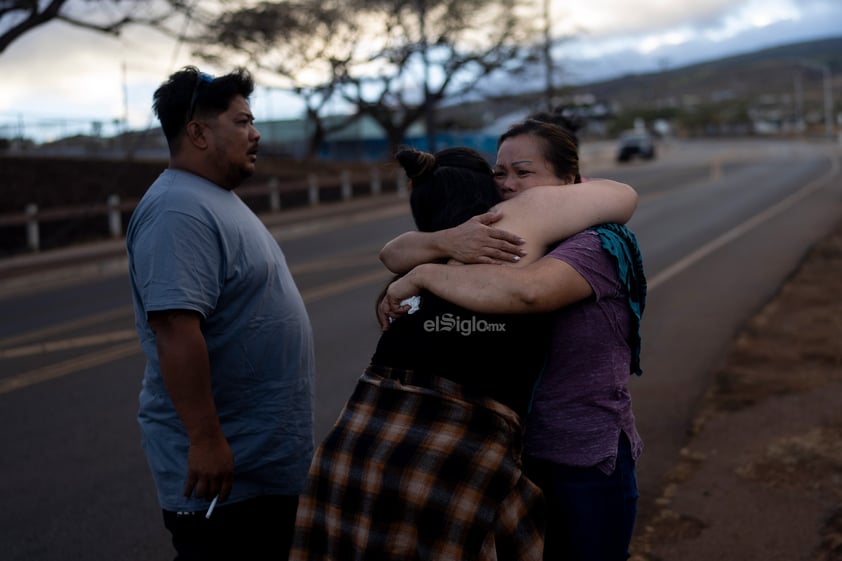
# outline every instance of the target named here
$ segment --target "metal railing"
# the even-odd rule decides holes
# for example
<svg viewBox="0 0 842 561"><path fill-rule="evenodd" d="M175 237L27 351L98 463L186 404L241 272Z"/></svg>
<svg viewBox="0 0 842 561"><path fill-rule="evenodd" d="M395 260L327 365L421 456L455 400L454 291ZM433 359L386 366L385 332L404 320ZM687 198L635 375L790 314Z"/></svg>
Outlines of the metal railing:
<svg viewBox="0 0 842 561"><path fill-rule="evenodd" d="M375 196L383 192L383 179L381 169L373 166L367 174L343 170L336 176L326 178L312 173L302 180L281 182L277 177L272 177L264 182L237 188L237 194L244 199L253 199L267 197L269 211L273 213L282 212L282 193L306 192L306 201L309 206L319 205L323 200L324 193L328 190L339 190L339 200L348 201L354 197L354 186L365 182L368 187L368 194ZM117 238L123 236L123 214L134 210L140 199L122 200L118 195L111 194L105 202L45 209L39 209L36 204L28 204L23 212L17 213L0 214L0 229L25 227L26 237L26 250L37 253L41 248L41 231L43 223L99 217L106 218L110 237ZM394 185L398 194L405 195L407 190L406 175L396 173L390 180Z"/></svg>

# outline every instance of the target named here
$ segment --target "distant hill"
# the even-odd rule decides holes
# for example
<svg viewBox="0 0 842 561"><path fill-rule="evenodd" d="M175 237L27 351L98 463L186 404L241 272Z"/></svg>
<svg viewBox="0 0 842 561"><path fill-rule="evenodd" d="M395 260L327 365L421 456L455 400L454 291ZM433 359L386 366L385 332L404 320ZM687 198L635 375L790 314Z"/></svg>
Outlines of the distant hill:
<svg viewBox="0 0 842 561"><path fill-rule="evenodd" d="M833 92L842 92L842 35L832 38L796 43L652 73L630 74L607 80L562 88L556 93L561 105L571 106L574 99L588 98L617 110L671 108L684 108L728 102L735 104L800 103L808 110L822 107L824 97L822 66L831 71ZM512 112L546 108L545 94L541 90L439 109L438 121L445 127L483 127L494 117L500 117ZM834 105L838 108L842 105L842 96L837 94Z"/></svg>
<svg viewBox="0 0 842 561"><path fill-rule="evenodd" d="M707 102L730 98L757 98L766 94L794 93L799 74L805 97L821 97L822 72L811 66L820 65L828 67L834 78L834 90L838 91L842 78L842 36L834 38L791 44L664 71L644 74L631 74L614 79L575 87L574 91L591 93L599 99L610 99L626 106L651 106L677 96L692 96Z"/></svg>

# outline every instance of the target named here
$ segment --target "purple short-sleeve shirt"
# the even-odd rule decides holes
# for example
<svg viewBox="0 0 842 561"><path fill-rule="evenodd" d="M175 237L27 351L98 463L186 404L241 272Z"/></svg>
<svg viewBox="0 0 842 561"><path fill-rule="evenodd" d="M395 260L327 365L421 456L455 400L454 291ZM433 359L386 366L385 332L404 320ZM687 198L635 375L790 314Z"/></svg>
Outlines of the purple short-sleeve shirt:
<svg viewBox="0 0 842 561"><path fill-rule="evenodd" d="M597 467L608 474L614 470L620 433L624 432L630 440L634 460L640 456L643 445L635 426L631 397L627 386L631 371L631 350L628 342L633 323L626 290L619 280L613 258L603 247L596 231L588 230L567 239L546 255L570 264L594 289L591 297L558 311L553 324L552 342L546 367L536 388L530 412L527 419L525 449L528 456L576 467Z"/></svg>

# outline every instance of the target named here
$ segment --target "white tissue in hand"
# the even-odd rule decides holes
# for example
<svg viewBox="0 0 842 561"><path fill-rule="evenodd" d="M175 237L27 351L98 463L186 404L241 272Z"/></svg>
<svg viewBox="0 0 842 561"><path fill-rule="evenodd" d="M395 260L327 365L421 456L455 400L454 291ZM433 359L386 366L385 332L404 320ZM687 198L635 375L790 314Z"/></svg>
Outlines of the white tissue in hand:
<svg viewBox="0 0 842 561"><path fill-rule="evenodd" d="M420 303L421 301L420 296L417 295L410 297L401 301L401 306L411 306L407 313L412 314L416 312L420 309Z"/></svg>

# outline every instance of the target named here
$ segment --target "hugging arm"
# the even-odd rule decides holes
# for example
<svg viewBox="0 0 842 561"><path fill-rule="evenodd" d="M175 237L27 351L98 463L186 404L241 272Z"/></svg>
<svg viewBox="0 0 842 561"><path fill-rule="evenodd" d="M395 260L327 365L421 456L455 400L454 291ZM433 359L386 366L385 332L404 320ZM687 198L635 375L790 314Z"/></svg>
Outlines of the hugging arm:
<svg viewBox="0 0 842 561"><path fill-rule="evenodd" d="M587 227L608 222L625 223L630 219L637 205L637 194L629 185L609 180L600 179L572 185L533 187L500 204L490 212L473 218L457 227L437 232L407 232L390 241L382 248L379 257L390 271L404 274L417 265L450 259L465 263L499 264L520 262L536 247L561 240ZM530 231L520 230L521 224L508 220L517 207L527 207L530 211ZM544 254L540 249L538 255L529 256L534 260Z"/></svg>
<svg viewBox="0 0 842 561"><path fill-rule="evenodd" d="M408 311L401 301L426 289L444 299L477 312L498 313L523 313L552 311L592 295L592 289L585 279L568 264L555 258L543 257L549 245L596 224L608 222L626 222L632 215L637 204L637 195L628 185L605 180L572 185L561 188L553 186L534 187L498 205L501 214L500 225L514 232L522 233L527 254L518 262L507 266L477 264L469 265L421 264L391 284L378 306L378 315L382 329L388 328L388 318L398 316ZM605 197L613 202L607 209L600 203Z"/></svg>
<svg viewBox="0 0 842 561"><path fill-rule="evenodd" d="M489 212L474 217L457 227L433 232L412 231L403 233L386 244L380 251L379 258L390 271L397 273L405 273L417 264L453 259L466 263L500 263L517 261L524 254L522 249L523 239L514 234L491 226L502 217L498 212Z"/></svg>
<svg viewBox="0 0 842 561"><path fill-rule="evenodd" d="M378 315L382 329L388 328L389 318L398 316L406 312L406 306L401 306L401 301L422 291L427 290L446 300L473 311L484 313L531 313L552 311L592 296L592 287L578 272L565 262L552 257L545 257L523 267L515 267L479 264L459 266L440 264L422 264L390 285L378 308Z"/></svg>
<svg viewBox="0 0 842 561"><path fill-rule="evenodd" d="M498 204L496 208L503 215L498 223L499 227L523 236L525 254L519 261L509 266L522 266L537 260L545 254L549 247L589 227L609 222L624 223L630 219L637 205L637 193L628 185L608 180L600 180L564 186L540 186L527 189L515 197Z"/></svg>

